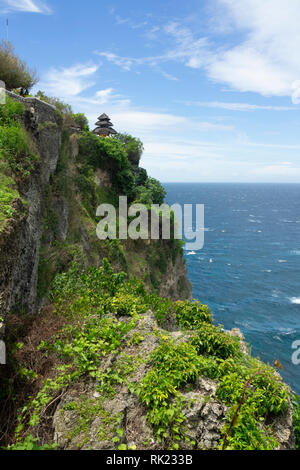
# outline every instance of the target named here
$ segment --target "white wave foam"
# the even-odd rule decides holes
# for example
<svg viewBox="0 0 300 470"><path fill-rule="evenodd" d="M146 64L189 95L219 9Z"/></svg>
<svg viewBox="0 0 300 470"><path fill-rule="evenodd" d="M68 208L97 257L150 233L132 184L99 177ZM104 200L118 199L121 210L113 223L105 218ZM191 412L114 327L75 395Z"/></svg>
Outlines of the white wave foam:
<svg viewBox="0 0 300 470"><path fill-rule="evenodd" d="M186 255L188 256L189 255L194 255L197 253L194 251L190 251L192 252L188 252Z"/></svg>
<svg viewBox="0 0 300 470"><path fill-rule="evenodd" d="M300 306L300 297L296 298L298 297L293 297L291 298L290 299L291 303L295 304L299 304Z"/></svg>
<svg viewBox="0 0 300 470"><path fill-rule="evenodd" d="M261 224L262 222L258 219L249 219L247 220L251 223L256 223Z"/></svg>
<svg viewBox="0 0 300 470"><path fill-rule="evenodd" d="M279 263L285 263L288 261L286 260L278 260Z"/></svg>

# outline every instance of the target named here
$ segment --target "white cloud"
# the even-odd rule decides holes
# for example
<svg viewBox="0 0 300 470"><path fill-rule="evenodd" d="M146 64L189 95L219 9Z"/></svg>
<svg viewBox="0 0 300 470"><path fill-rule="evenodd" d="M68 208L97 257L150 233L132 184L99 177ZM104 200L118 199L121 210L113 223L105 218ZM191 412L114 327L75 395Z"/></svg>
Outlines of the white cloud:
<svg viewBox="0 0 300 470"><path fill-rule="evenodd" d="M100 52L96 51L96 54L102 57L104 57L110 62L118 66L127 71L131 70L131 69L134 63L135 64L142 63L142 60L126 57L122 57L110 52Z"/></svg>
<svg viewBox="0 0 300 470"><path fill-rule="evenodd" d="M254 92L266 96L291 96L294 104L300 104L300 62L299 58L300 42L300 0L289 0L284 2L280 0L214 0L214 5L212 22L226 25L221 29L214 29L212 38L210 27L206 28L208 37L196 35L192 30L176 21L171 22L159 29L160 33L165 35L164 42L166 46L162 54L156 56L136 58L119 56L110 52L98 53L125 70L131 70L133 66L145 65L154 66L171 61L181 62L188 67L196 69L204 69L211 80L229 85L232 89L244 92ZM217 34L222 36L218 39Z"/></svg>
<svg viewBox="0 0 300 470"><path fill-rule="evenodd" d="M300 38L299 28L300 20L300 4L298 0L290 0L283 3L282 0L217 0L218 5L225 6L229 20L233 23L236 32L245 36L236 46L226 46L221 50L214 53L206 67L210 78L216 81L226 83L233 88L243 92L248 91L255 92L268 96L294 96L293 101L298 104L300 97L299 83L293 88L300 77L300 62L299 58Z"/></svg>
<svg viewBox="0 0 300 470"><path fill-rule="evenodd" d="M158 113L142 111L130 108L120 111L112 109L112 116L115 122L118 122L120 128L124 131L128 129L137 134L141 133L146 134L155 132L160 133L168 132L169 135L173 133L175 135L179 133L191 132L224 131L232 131L235 129L231 126L200 121L195 119L190 119L183 116L179 116L167 113Z"/></svg>
<svg viewBox="0 0 300 470"><path fill-rule="evenodd" d="M113 89L111 88L106 89L100 90L96 92L96 97L100 99L103 103L106 103L111 98L113 94Z"/></svg>
<svg viewBox="0 0 300 470"><path fill-rule="evenodd" d="M196 39L188 28L180 26L179 22L170 22L163 29L164 34L172 38L175 44L168 48L166 51L159 55L136 58L132 57L123 57L111 52L97 51L95 53L127 71L131 70L134 66L147 65L156 68L166 79L177 80L176 78L164 71L162 71L156 67L160 64L172 61L181 62L190 67L194 68L198 68L205 65L209 57L208 46L208 42L206 38Z"/></svg>
<svg viewBox="0 0 300 470"><path fill-rule="evenodd" d="M300 166L296 166L289 164L282 163L270 165L266 165L259 167L252 171L253 175L264 176L269 178L272 177L288 178L294 180L299 180L300 174Z"/></svg>
<svg viewBox="0 0 300 470"><path fill-rule="evenodd" d="M258 105L246 103L222 102L215 101L211 102L187 101L184 102L184 104L188 106L195 106L211 108L223 109L233 111L251 111L260 110L283 111L287 111L296 110L299 109L291 106L285 106L263 105ZM299 103L300 101L300 93L299 95ZM300 92L300 87L299 90Z"/></svg>
<svg viewBox="0 0 300 470"><path fill-rule="evenodd" d="M84 90L94 85L94 82L89 82L89 77L95 74L99 67L99 66L92 64L78 64L71 67L58 69L54 68L50 69L39 85L38 87L51 94L65 98L78 95Z"/></svg>
<svg viewBox="0 0 300 470"><path fill-rule="evenodd" d="M297 105L298 104L300 104L300 80L296 80L298 81L293 82L292 87L292 102Z"/></svg>
<svg viewBox="0 0 300 470"><path fill-rule="evenodd" d="M0 8L5 12L14 11L27 12L47 14L51 14L51 10L46 3L41 1L35 0L0 0Z"/></svg>
<svg viewBox="0 0 300 470"><path fill-rule="evenodd" d="M161 72L162 76L168 80L172 81L176 81L180 80L176 77L162 70Z"/></svg>

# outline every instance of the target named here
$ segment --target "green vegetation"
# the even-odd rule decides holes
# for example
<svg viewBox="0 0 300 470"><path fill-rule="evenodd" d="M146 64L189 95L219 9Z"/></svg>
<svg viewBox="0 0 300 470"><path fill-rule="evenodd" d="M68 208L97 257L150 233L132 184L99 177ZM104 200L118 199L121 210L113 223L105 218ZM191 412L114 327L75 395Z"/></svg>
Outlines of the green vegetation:
<svg viewBox="0 0 300 470"><path fill-rule="evenodd" d="M40 420L51 402L72 384L89 378L95 381L100 398L94 403L88 401L65 405L79 411L80 418L74 433L83 435L82 446L85 441L91 419L98 413L105 418L105 413L101 406L101 397L114 397L118 387L126 385L131 393L137 394L148 410L147 419L153 428L156 438L164 448L184 448L187 443L192 446L196 445L189 435L183 410L185 404L180 390L187 384L193 385L199 376L217 379L219 383L215 396L229 407L227 420L222 432L226 439L226 449L273 449L278 445L272 433L270 418L287 410L287 390L272 368L240 352L239 339L232 337L220 327L211 324L211 315L207 307L197 302L173 302L148 293L141 281L126 279L126 273L114 273L106 259L100 269L92 268L82 272L76 264L66 273L58 274L52 285L51 296L55 309L53 313L57 318L65 318L67 324L49 340L40 344L39 351L56 360L50 378L46 378L40 390L21 411L16 435L20 443L29 434L34 436L39 428ZM127 334L135 328L138 318L151 308L160 322L173 315L177 324L185 331L181 340L175 341L166 333L154 330L151 334L158 336L160 344L148 358L122 352L126 344L136 347L145 340L139 331L134 331L129 341ZM151 367L140 383L132 381L138 362L147 362ZM111 437L112 447L120 445L116 428L117 421L107 421L108 430L106 435ZM246 384L251 378L251 387L246 387L245 396L235 423L228 435L231 420L240 401ZM103 358L113 355L118 358L109 369L102 369ZM29 380L35 380L35 370L26 372Z"/></svg>
<svg viewBox="0 0 300 470"><path fill-rule="evenodd" d="M76 113L78 114L73 114L72 116L76 124L80 127L81 131L89 131L89 127L87 118L86 117L83 113Z"/></svg>
<svg viewBox="0 0 300 470"><path fill-rule="evenodd" d="M20 120L24 110L23 105L7 97L6 104L0 107L0 162L2 171L12 173L18 178L26 178L34 168L37 157L32 150L32 143L30 140L28 135L22 126Z"/></svg>
<svg viewBox="0 0 300 470"><path fill-rule="evenodd" d="M64 404L60 412L75 411L78 419L68 439L78 438L78 447L88 446L90 426L98 416L101 421L97 438L111 441L111 448L125 449L122 413L111 414L104 409L103 402L114 398L121 388L138 398L146 410L146 416L159 446L165 449L194 448L197 444L189 432L185 415L186 408L193 405L187 402L182 393L196 388L200 377L216 380L216 394L206 400L218 400L228 408L219 443L219 449L275 449L278 445L272 431L272 420L287 410L288 394L285 386L272 368L242 353L239 339L228 334L221 325L213 325L210 309L197 301L173 301L158 296L161 278L182 253L182 241L176 240L150 242L146 249L144 240L124 243L110 239L100 243L95 237L96 207L105 201L117 205L119 195L127 195L129 200L149 205L163 203L165 192L159 182L148 176L146 170L137 167L142 151L142 142L128 135L119 135L115 138L101 139L88 131L87 122L83 114L73 115L69 106L54 98L49 100L41 91L38 96L56 106L58 121L62 126L62 145L57 167L44 191L44 231L40 255L38 296L49 296L48 319L55 330L45 335L42 329L38 333L38 345L27 344L23 355L20 341L11 347L13 377L30 390L20 409L12 449L21 450L52 449L51 434L46 432L60 398L78 385L83 391L76 400ZM34 151L20 120L24 110L21 104L8 99L6 105L0 107L0 203L0 224L15 216L15 200L20 198L19 189L34 168L36 159ZM60 206L54 204L66 200L68 208L68 230L63 238L59 238ZM79 136L71 136L80 146L77 160L70 158L70 137L74 123L83 130ZM149 309L153 313L159 327L146 332L138 324ZM100 169L110 174L111 188L105 188L95 184L95 171ZM293 397L296 440L299 448L300 425L299 397ZM156 340L152 354L139 351L149 334ZM130 269L139 264L146 283L129 276ZM137 380L135 373L140 364L146 364L146 374ZM91 384L98 394L96 400L84 397ZM182 329L181 334L173 335L162 328ZM3 387L2 398L11 393L12 384L7 380L9 392ZM86 268L88 264L98 265L101 258L103 266ZM114 272L110 262L117 266L119 272ZM175 223L171 212L171 226ZM40 441L40 435L49 437Z"/></svg>
<svg viewBox="0 0 300 470"><path fill-rule="evenodd" d="M293 422L295 435L296 447L299 451L300 447L300 396L294 395L293 395L292 399L294 411L293 412Z"/></svg>
<svg viewBox="0 0 300 470"><path fill-rule="evenodd" d="M21 117L24 111L23 105L7 97L5 104L0 106L0 181L1 183L0 196L1 207L0 212L0 223L2 227L6 220L10 219L16 215L16 208L12 206L14 201L20 199L19 187L26 179L35 167L37 157L34 152L28 135L22 126L21 121Z"/></svg>
<svg viewBox="0 0 300 470"><path fill-rule="evenodd" d="M157 204L161 205L164 201L165 195L166 197L166 192L160 183L155 179L149 177L142 186L136 186L136 202L138 202L146 205Z"/></svg>
<svg viewBox="0 0 300 470"><path fill-rule="evenodd" d="M134 138L134 137L128 134L120 134L120 133L113 137L123 143L126 152L128 156L128 158L131 164L138 166L144 149L143 144L138 138Z"/></svg>
<svg viewBox="0 0 300 470"><path fill-rule="evenodd" d="M13 217L15 210L12 206L13 201L19 198L19 192L15 189L15 184L12 178L6 176L0 173L0 224L9 218Z"/></svg>
<svg viewBox="0 0 300 470"><path fill-rule="evenodd" d="M203 323L212 323L212 317L211 313L209 309L206 305L202 305L198 300L192 303L188 301L176 301L174 310L175 312L176 323L184 329L197 329L203 327Z"/></svg>
<svg viewBox="0 0 300 470"><path fill-rule="evenodd" d="M161 185L157 180L147 177L147 171L136 167L139 161L143 148L142 144L139 140L127 134L123 135L120 134L113 138L105 139L101 138L90 132L84 132L79 139L79 161L83 164L95 170L99 168L106 171L110 174L112 186L116 195L124 195L128 196L129 200L146 204L162 204L165 196L165 191Z"/></svg>
<svg viewBox="0 0 300 470"><path fill-rule="evenodd" d="M134 181L133 176L130 170L130 166L126 152L122 143L115 139L111 138L107 139L103 138L102 139L90 132L85 132L80 136L79 141L80 161L88 164L95 170L99 168L105 170L109 170L112 178L112 186L117 194L127 195L128 197L132 197L133 185Z"/></svg>
<svg viewBox="0 0 300 470"><path fill-rule="evenodd" d="M38 442L39 440L31 435L28 435L22 443L18 443L7 447L6 450L23 451L30 451L51 450L55 450L57 446L55 444L45 445L39 445Z"/></svg>
<svg viewBox="0 0 300 470"><path fill-rule="evenodd" d="M33 87L38 81L36 73L28 67L24 61L22 60L15 54L14 49L11 43L7 41L2 41L0 44L0 80L4 81L8 90L14 90L12 89L22 88L26 90L27 94L31 87Z"/></svg>

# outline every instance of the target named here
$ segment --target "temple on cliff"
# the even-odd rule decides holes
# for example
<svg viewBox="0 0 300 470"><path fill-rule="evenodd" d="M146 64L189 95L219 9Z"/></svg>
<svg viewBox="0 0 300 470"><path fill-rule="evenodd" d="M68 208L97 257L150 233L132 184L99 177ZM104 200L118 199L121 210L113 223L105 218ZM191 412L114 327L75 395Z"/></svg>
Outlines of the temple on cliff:
<svg viewBox="0 0 300 470"><path fill-rule="evenodd" d="M94 129L93 133L99 136L100 137L108 137L118 133L113 129L113 125L111 122L109 117L104 113L102 115L98 117L98 121L96 122L96 126L98 126Z"/></svg>

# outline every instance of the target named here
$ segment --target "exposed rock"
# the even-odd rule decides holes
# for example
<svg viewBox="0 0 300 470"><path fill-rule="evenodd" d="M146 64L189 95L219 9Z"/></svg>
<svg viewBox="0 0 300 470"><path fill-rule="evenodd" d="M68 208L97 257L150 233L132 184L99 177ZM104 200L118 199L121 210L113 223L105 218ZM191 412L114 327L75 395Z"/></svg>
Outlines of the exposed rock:
<svg viewBox="0 0 300 470"><path fill-rule="evenodd" d="M18 210L19 216L10 220L5 229L0 235L0 263L1 267L0 274L0 309L3 314L15 307L20 311L33 311L35 305L40 242L43 230L43 199L42 194L44 186L48 183L51 174L55 171L58 159L61 142L61 133L56 124L56 116L54 107L37 99L25 99L11 93L7 93L12 97L25 104L27 108L27 116L25 124L29 127L32 123L33 128L28 131L32 133L32 143L36 146L39 156L38 168L31 174L22 194L23 199L27 202L25 206L18 200ZM42 125L49 122L53 123L50 128ZM37 133L37 125L41 125L41 131Z"/></svg>
<svg viewBox="0 0 300 470"><path fill-rule="evenodd" d="M53 207L57 214L59 214L57 221L56 235L58 240L63 241L65 241L67 236L68 228L69 208L67 200L63 197L60 197L53 201Z"/></svg>
<svg viewBox="0 0 300 470"><path fill-rule="evenodd" d="M182 394L186 402L186 407L182 410L187 420L188 434L189 438L196 443L188 445L182 442L183 448L210 449L208 450L217 449L221 435L220 430L223 426L226 413L226 406L214 398L218 383L210 379L201 377L197 382L196 391L185 393Z"/></svg>
<svg viewBox="0 0 300 470"><path fill-rule="evenodd" d="M295 449L295 441L293 427L293 408L291 403L289 399L289 407L286 413L272 418L271 422L274 434L276 438L280 445L279 448L281 450L288 450Z"/></svg>
<svg viewBox="0 0 300 470"><path fill-rule="evenodd" d="M174 266L172 260L169 260L167 266L166 273L163 277L160 286L160 296L164 297L168 297L175 301L185 299L192 299L192 291L191 284L188 279L186 266L184 258L178 255Z"/></svg>
<svg viewBox="0 0 300 470"><path fill-rule="evenodd" d="M109 172L99 168L96 172L95 175L95 180L96 184L105 189L110 189L112 185L111 181L111 177L109 173Z"/></svg>
<svg viewBox="0 0 300 470"><path fill-rule="evenodd" d="M228 331L229 334L234 337L238 337L240 341L240 346L243 353L247 356L249 356L249 349L244 336L239 328L233 328L232 330Z"/></svg>

